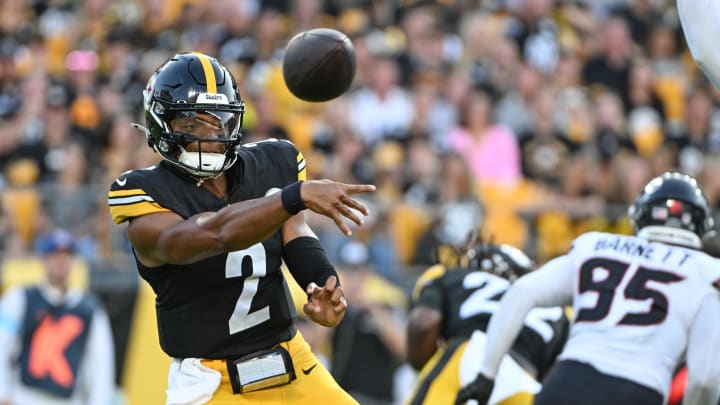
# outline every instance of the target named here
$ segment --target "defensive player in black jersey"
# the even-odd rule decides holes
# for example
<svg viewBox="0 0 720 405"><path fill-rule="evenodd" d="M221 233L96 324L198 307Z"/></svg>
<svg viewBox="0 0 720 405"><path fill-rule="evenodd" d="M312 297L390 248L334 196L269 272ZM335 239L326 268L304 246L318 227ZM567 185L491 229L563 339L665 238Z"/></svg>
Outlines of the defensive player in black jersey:
<svg viewBox="0 0 720 405"><path fill-rule="evenodd" d="M512 246L482 243L453 261L460 266L451 267L437 265L430 268L418 279L413 294L414 301L408 325L408 360L413 367L421 371L409 404L427 404L452 403L460 389L474 379L483 353L485 339L484 332L502 296L516 278L532 270L534 264L525 254ZM540 309L527 315L522 332L513 345L512 354L505 359L492 404L532 404L533 396L541 387L537 381L549 368L567 338L568 321L561 307Z"/></svg>
<svg viewBox="0 0 720 405"><path fill-rule="evenodd" d="M334 403L355 403L317 360L295 326L296 312L280 268L283 259L297 282L308 291L309 298L303 310L312 321L332 327L342 319L347 305L334 269L301 212L306 208L333 219L344 233L350 234L345 218L361 225L360 213L367 215L367 209L351 195L375 190L372 185L348 185L327 180L306 181L304 156L289 142L274 140L239 146L244 105L232 74L214 58L200 53L179 53L168 60L152 75L144 91L146 126L135 125L146 133L149 145L163 158L158 165L121 174L111 186L108 202L115 223L129 222L127 230L140 274L156 292L156 310L161 348L173 358L168 381L167 403L309 403L321 398Z"/></svg>

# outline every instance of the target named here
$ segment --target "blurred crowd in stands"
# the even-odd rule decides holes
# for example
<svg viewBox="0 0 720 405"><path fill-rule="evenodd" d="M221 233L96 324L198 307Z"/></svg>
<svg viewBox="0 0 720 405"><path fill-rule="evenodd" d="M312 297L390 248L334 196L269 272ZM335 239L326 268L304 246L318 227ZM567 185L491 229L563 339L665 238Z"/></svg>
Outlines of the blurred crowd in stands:
<svg viewBox="0 0 720 405"><path fill-rule="evenodd" d="M624 209L644 182L667 169L678 169L699 178L712 203L720 201L720 176L713 176L720 161L712 158L720 151L719 96L691 60L680 32L673 0L495 0L464 1L294 0L121 0L4 0L0 13L0 187L3 211L0 220L0 247L6 255L31 253L37 236L54 227L70 228L81 242L81 253L89 261L107 263L128 258L128 248L121 227L112 226L105 204L106 187L123 171L152 165L158 158L130 123L143 121L141 92L152 70L176 51L197 50L216 56L238 77L248 109L244 122L244 141L253 142L272 137L291 139L307 157L310 177L377 184L372 221L357 233L371 246L373 263L391 280L402 267L431 264L435 244L461 242L471 227L483 238L516 245L541 262L563 251L574 236L587 229L629 231ZM294 98L284 86L280 64L286 41L297 32L319 26L336 28L350 35L356 50L357 76L348 94L329 103L310 104ZM331 252L343 239L319 219L314 220Z"/></svg>
<svg viewBox="0 0 720 405"><path fill-rule="evenodd" d="M78 241L78 254L97 267L135 271L123 227L112 224L105 200L110 183L124 171L153 165L158 160L141 133L130 127L131 122L143 123L142 91L152 70L177 51L197 50L217 57L238 79L247 108L243 123L245 143L280 137L293 141L306 157L309 178L377 184L378 191L367 198L373 215L353 236L368 247L368 262L382 279L401 287L435 261L434 250L440 244L462 245L469 235L517 246L541 263L566 250L573 237L587 230L631 231L625 208L650 178L672 168L697 177L715 208L720 202L720 96L691 59L681 34L673 0L474 0L2 0L0 12L0 251L4 257L33 254L39 236L54 228L70 229ZM306 103L292 96L283 83L281 65L284 46L295 33L318 26L342 30L353 40L358 71L352 88L341 98L325 103ZM307 214L332 259L337 263L345 238L330 221Z"/></svg>

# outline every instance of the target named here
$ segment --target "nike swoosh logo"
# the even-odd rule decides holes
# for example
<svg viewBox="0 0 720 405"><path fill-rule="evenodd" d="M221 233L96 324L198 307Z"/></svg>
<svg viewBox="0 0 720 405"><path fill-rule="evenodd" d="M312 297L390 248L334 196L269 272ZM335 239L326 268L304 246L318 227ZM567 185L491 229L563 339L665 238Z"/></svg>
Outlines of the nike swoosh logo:
<svg viewBox="0 0 720 405"><path fill-rule="evenodd" d="M310 374L317 365L317 363L307 369L302 369L303 374L307 375Z"/></svg>
<svg viewBox="0 0 720 405"><path fill-rule="evenodd" d="M116 183L121 186L125 186L127 179L125 178L118 178L117 180L116 178Z"/></svg>

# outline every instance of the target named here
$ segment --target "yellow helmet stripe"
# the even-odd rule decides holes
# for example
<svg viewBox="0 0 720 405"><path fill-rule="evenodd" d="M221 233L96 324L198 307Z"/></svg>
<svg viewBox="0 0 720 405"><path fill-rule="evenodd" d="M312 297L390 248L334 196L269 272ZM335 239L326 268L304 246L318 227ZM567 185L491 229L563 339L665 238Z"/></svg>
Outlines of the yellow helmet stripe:
<svg viewBox="0 0 720 405"><path fill-rule="evenodd" d="M211 94L217 93L217 83L214 70L211 62L209 57L206 55L198 52L194 52L198 57L201 63L204 72L207 85L207 92Z"/></svg>
<svg viewBox="0 0 720 405"><path fill-rule="evenodd" d="M412 297L415 301L419 299L422 291L429 283L441 277L446 273L447 269L444 265L437 264L428 268L416 281L415 285L413 289Z"/></svg>

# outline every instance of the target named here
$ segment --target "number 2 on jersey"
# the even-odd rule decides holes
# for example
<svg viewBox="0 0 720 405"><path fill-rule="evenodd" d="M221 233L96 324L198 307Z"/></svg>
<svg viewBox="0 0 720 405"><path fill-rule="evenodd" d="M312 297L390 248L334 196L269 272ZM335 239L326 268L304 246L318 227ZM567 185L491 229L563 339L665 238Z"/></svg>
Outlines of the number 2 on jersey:
<svg viewBox="0 0 720 405"><path fill-rule="evenodd" d="M651 300L650 307L646 312L632 313L626 313L618 323L620 325L632 325L643 326L661 323L665 320L669 303L667 298L662 292L647 286L648 281L663 284L667 284L684 280L681 276L668 272L639 267L630 279L621 297L616 291L630 267L629 263L603 258L596 258L585 262L580 269L579 286L579 293L593 292L597 293L597 301L593 307L580 309L574 322L595 322L604 319L609 313L614 303L629 300L640 301Z"/></svg>
<svg viewBox="0 0 720 405"><path fill-rule="evenodd" d="M482 271L475 271L467 274L463 280L463 287L468 290L474 290L465 300L459 308L459 315L461 319L465 319L481 313L494 314L499 308L500 304L498 300L501 295L509 288L510 284L507 280L501 278ZM542 338L544 342L550 342L554 335L554 331L552 327L548 322L553 322L558 320L562 317L563 313L562 309L558 307L549 307L547 308L533 308L527 315L524 321L525 326L533 330Z"/></svg>
<svg viewBox="0 0 720 405"><path fill-rule="evenodd" d="M270 319L269 306L262 307L250 313L252 301L258 289L260 278L266 275L266 254L265 249L261 242L242 250L229 252L226 261L225 274L225 278L242 277L243 261L247 258L252 273L246 277L243 284L242 291L237 301L233 312L229 320L229 333L234 334L257 325Z"/></svg>

